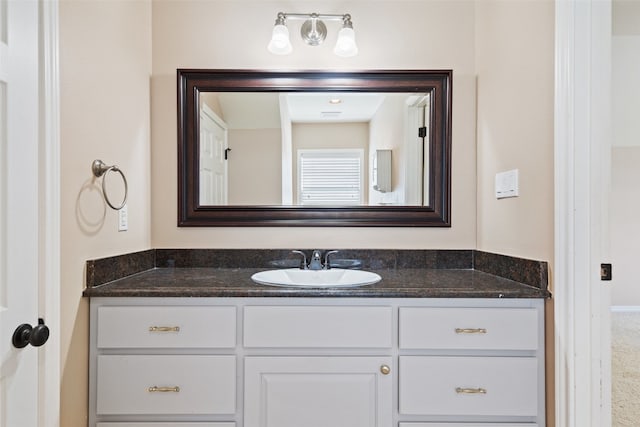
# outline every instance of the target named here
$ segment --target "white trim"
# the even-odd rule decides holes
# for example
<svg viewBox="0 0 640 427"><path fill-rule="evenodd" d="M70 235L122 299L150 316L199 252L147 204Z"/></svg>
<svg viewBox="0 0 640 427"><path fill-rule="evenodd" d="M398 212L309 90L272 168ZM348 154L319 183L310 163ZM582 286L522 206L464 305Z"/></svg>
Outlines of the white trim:
<svg viewBox="0 0 640 427"><path fill-rule="evenodd" d="M288 98L284 93L279 94L279 105L281 116L281 127L282 139L281 143L282 153L281 159L282 177L282 205L288 206L293 205L293 153L292 126Z"/></svg>
<svg viewBox="0 0 640 427"><path fill-rule="evenodd" d="M611 306L610 309L611 312L640 312L640 306Z"/></svg>
<svg viewBox="0 0 640 427"><path fill-rule="evenodd" d="M42 347L39 365L40 378L39 399L39 416L38 425L44 427L60 427L60 347L60 199L60 194L59 83L59 62L58 38L59 32L58 9L58 0L40 0L40 70L41 92L40 96L41 114L40 164L42 172L40 201L41 205L40 225L43 232L40 238L40 257L41 261L40 300L39 312L52 332L46 345Z"/></svg>
<svg viewBox="0 0 640 427"><path fill-rule="evenodd" d="M572 386L574 371L573 356L574 352L572 335L573 329L573 310L572 299L573 269L572 248L569 243L573 241L573 219L570 215L573 208L573 171L572 154L569 153L574 139L571 124L567 118L572 107L572 87L569 82L570 78L573 36L573 3L558 1L555 8L555 81L554 172L555 191L554 200L554 227L555 231L554 246L554 289L555 301L554 305L555 357L555 398L556 404L555 419L556 425L569 427L574 425L569 422L575 410L572 397Z"/></svg>
<svg viewBox="0 0 640 427"><path fill-rule="evenodd" d="M599 280L599 263L605 262L606 218L605 192L608 181L607 151L610 140L610 76L611 0L590 0L579 2L571 0L558 0L556 6L555 164L555 271L554 277L555 313L555 367L556 425L566 427L610 427L610 396L607 342L610 338L607 334L610 318L603 308L608 302L609 288Z"/></svg>

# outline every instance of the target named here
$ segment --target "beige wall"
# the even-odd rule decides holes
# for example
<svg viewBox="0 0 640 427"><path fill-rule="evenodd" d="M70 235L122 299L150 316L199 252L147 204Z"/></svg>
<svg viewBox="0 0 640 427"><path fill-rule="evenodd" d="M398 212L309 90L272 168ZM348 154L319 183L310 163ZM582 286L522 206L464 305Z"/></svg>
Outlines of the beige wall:
<svg viewBox="0 0 640 427"><path fill-rule="evenodd" d="M152 100L152 245L156 247L291 248L299 247L358 248L472 248L476 247L475 198L475 138L474 1L305 1L303 6L281 1L183 1L155 0L153 4L153 53ZM448 229L323 228L322 233L313 228L178 228L176 214L176 67L207 68L310 69L326 70L347 69L454 69L453 132L453 227ZM277 11L298 12L351 13L360 48L359 56L346 59L333 55L331 37L335 37L338 30L329 23L330 38L321 48L304 47L299 37L292 37L294 53L284 57L271 55L266 49Z"/></svg>
<svg viewBox="0 0 640 427"><path fill-rule="evenodd" d="M610 224L611 259L615 266L614 276L615 284L612 288L612 306L640 306L640 284L637 279L638 254L640 253L640 220L637 215L640 210L640 167L640 146L614 147L612 151L612 168L610 206L609 214Z"/></svg>
<svg viewBox="0 0 640 427"><path fill-rule="evenodd" d="M364 158L363 168L364 172L368 170L367 156L369 139L369 127L367 123L336 123L332 124L310 123L292 123L292 130L293 175L293 196L294 204L299 204L298 195L299 188L298 183L298 150L309 149L330 149L334 148L353 149L362 149ZM364 201L368 199L368 193L365 187L363 197Z"/></svg>
<svg viewBox="0 0 640 427"><path fill-rule="evenodd" d="M282 176L282 141L280 129L240 129L228 131L228 145L233 150L229 153L228 168L228 203L232 205L250 205L254 204L265 205L277 205L281 203L282 197L282 186L281 182Z"/></svg>
<svg viewBox="0 0 640 427"><path fill-rule="evenodd" d="M369 204L374 205L384 203L389 203L403 205L404 200L405 182L402 166L405 160L405 119L404 114L406 96L387 96L371 121L369 126L370 144L367 156L369 161L368 176ZM371 180L373 170L372 159L378 149L392 149L391 159L392 163L391 168L391 191L384 193L374 190Z"/></svg>
<svg viewBox="0 0 640 427"><path fill-rule="evenodd" d="M554 105L554 3L550 0L528 0L524 1L488 0L477 2L476 17L477 124L477 248L486 251L548 261L551 267L551 281L553 276L554 221L554 162L553 157ZM546 335L547 427L554 426L554 398L553 301L548 301L546 308ZM495 174L512 169L519 169L519 197L499 200L495 198Z"/></svg>
<svg viewBox="0 0 640 427"><path fill-rule="evenodd" d="M150 204L149 159L150 146L149 77L151 70L151 6L149 1L80 1L62 0L60 4L61 166L61 339L62 354L61 427L85 427L87 422L88 346L88 303L80 297L85 285L85 260L150 248L149 208ZM126 173L129 185L128 209L129 232L117 232L117 213L105 206L98 181L92 178L90 165L95 158L117 165ZM108 176L114 199L121 197L122 188L116 176Z"/></svg>
<svg viewBox="0 0 640 427"><path fill-rule="evenodd" d="M635 35L640 35L640 27L638 24L640 21L640 2L636 0L613 0L612 5L612 31L614 36Z"/></svg>
<svg viewBox="0 0 640 427"><path fill-rule="evenodd" d="M477 162L478 166L477 217L478 231L476 248L487 251L549 261L553 261L553 195L554 67L554 3L549 0L513 1L478 1L476 11L476 61L478 98L477 113ZM496 200L494 188L495 173L512 169L519 169L519 197Z"/></svg>
<svg viewBox="0 0 640 427"><path fill-rule="evenodd" d="M612 73L613 147L611 159L611 190L609 215L611 259L614 265L614 285L612 289L612 305L621 306L640 306L640 287L637 280L636 267L638 259L640 236L640 220L638 213L640 206L640 193L638 185L640 181L640 123L636 117L640 108L640 1L614 0L613 5Z"/></svg>
<svg viewBox="0 0 640 427"><path fill-rule="evenodd" d="M331 124L317 123L292 123L292 145L294 156L298 149L320 149L324 148L328 149L339 148L354 148L367 150L369 142L369 125L365 122L356 122L354 123L335 123Z"/></svg>

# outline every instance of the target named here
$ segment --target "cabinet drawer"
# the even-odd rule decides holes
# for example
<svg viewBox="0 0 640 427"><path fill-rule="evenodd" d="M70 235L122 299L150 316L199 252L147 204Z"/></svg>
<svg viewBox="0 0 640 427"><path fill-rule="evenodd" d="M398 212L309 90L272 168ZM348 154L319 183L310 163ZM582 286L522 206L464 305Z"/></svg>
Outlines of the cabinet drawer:
<svg viewBox="0 0 640 427"><path fill-rule="evenodd" d="M399 423L399 427L536 427L539 425L535 423L437 423L439 422L431 423L411 423L413 422L403 423Z"/></svg>
<svg viewBox="0 0 640 427"><path fill-rule="evenodd" d="M97 423L95 427L235 427L235 423L231 422L106 422L102 423Z"/></svg>
<svg viewBox="0 0 640 427"><path fill-rule="evenodd" d="M303 348L390 348L392 344L392 308L386 307L297 306L247 306L244 312L244 346L249 347L263 347L280 348L284 347Z"/></svg>
<svg viewBox="0 0 640 427"><path fill-rule="evenodd" d="M538 349L538 310L531 308L430 308L404 307L399 309L399 340L400 348L407 349L459 349L534 350Z"/></svg>
<svg viewBox="0 0 640 427"><path fill-rule="evenodd" d="M236 345L236 307L182 307L160 306L156 307L122 306L103 306L98 308L97 321L97 347L102 348L231 348Z"/></svg>
<svg viewBox="0 0 640 427"><path fill-rule="evenodd" d="M536 416L538 412L538 360L533 357L457 357L401 356L400 360L399 375L399 412L403 414L430 415L491 416Z"/></svg>
<svg viewBox="0 0 640 427"><path fill-rule="evenodd" d="M235 410L236 356L188 355L163 356L156 355L102 355L97 357L97 414L233 414Z"/></svg>

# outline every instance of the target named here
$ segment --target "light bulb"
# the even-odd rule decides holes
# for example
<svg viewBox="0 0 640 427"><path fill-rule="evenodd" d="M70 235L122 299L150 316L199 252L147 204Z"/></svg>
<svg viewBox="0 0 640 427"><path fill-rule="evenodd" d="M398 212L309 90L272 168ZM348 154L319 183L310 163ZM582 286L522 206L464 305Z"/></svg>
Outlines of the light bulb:
<svg viewBox="0 0 640 427"><path fill-rule="evenodd" d="M274 26L271 40L268 45L268 49L271 53L280 55L284 55L288 54L292 52L292 46L289 37L289 32L286 26L282 24L279 24Z"/></svg>
<svg viewBox="0 0 640 427"><path fill-rule="evenodd" d="M349 57L357 55L358 51L355 39L355 34L353 29L348 27L343 27L339 32L337 42L334 49L334 53L339 56L344 57Z"/></svg>

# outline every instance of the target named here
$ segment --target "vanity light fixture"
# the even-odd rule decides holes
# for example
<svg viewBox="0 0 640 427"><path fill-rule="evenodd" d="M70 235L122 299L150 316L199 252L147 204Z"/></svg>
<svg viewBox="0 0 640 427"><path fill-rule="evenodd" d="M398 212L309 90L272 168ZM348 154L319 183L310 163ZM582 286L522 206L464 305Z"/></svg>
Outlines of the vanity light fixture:
<svg viewBox="0 0 640 427"><path fill-rule="evenodd" d="M292 46L290 41L289 32L286 23L288 19L304 19L305 21L302 25L300 31L301 36L305 43L311 46L317 46L323 43L327 34L327 27L323 21L342 21L342 27L339 32L337 41L334 50L335 54L342 57L351 57L357 55L358 51L355 39L355 35L350 15L308 13L304 14L298 13L287 13L279 12L276 19L272 34L272 38L268 45L268 50L274 54L285 55L292 52Z"/></svg>

